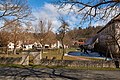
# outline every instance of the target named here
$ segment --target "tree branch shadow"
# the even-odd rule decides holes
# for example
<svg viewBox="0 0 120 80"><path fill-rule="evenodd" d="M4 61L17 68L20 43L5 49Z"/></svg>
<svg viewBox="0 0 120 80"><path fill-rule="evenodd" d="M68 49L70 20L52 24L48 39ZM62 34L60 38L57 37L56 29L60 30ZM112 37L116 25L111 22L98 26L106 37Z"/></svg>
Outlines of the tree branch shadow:
<svg viewBox="0 0 120 80"><path fill-rule="evenodd" d="M0 77L5 78L3 79L9 78L15 80L19 80L17 79L21 80L25 80L29 77L36 78L59 78L66 79L79 80L77 78L70 76L66 76L62 73L65 73L63 71L61 72L60 70L59 74L56 74L57 69L51 68L50 67L44 68L40 68L36 69L33 67L28 67L20 68L6 67L0 67Z"/></svg>

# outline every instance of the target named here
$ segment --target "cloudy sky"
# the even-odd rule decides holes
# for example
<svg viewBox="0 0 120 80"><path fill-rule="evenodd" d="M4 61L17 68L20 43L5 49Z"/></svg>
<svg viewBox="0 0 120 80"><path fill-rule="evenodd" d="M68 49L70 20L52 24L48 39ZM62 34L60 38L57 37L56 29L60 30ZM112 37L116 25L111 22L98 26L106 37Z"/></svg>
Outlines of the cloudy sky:
<svg viewBox="0 0 120 80"><path fill-rule="evenodd" d="M79 23L79 19L77 18L75 14L71 13L73 12L71 10L69 14L69 12L68 7L69 9L71 5L67 5L64 9L58 10L58 5L54 5L50 2L52 2L52 0L28 0L29 2L29 4L32 10L33 14L37 19L50 20L52 21L54 29L53 27L54 32L60 25L61 24L59 20L57 20L61 17L63 17L65 20L69 25L72 30L74 27L79 27L77 23Z"/></svg>
<svg viewBox="0 0 120 80"><path fill-rule="evenodd" d="M28 0L28 3L32 11L33 16L36 17L36 20L34 21L32 21L34 27L34 24L36 27L38 20L39 19L47 21L49 20L50 21L54 24L52 24L53 30L54 31L55 31L59 28L57 27L60 27L61 23L59 19L60 18L62 17L69 25L70 29L81 27L83 28L88 27L89 21L85 22L83 23L85 24L80 24L81 18L80 14L78 17L78 14L80 13L76 14L78 10L78 7L76 6L71 7L73 8L71 11L69 10L71 6L71 4L66 5L64 8L60 9L58 9L59 7L59 5L55 4L57 5L53 4L54 1L58 1L56 0ZM105 22L100 22L102 21L94 22L94 20L91 24L92 26L101 25L105 24ZM0 25L5 23L2 21L1 20ZM85 0L83 1L87 1L89 0ZM89 9L88 7L85 9ZM81 13L82 13L82 11L80 11ZM83 14L84 12L83 10Z"/></svg>
<svg viewBox="0 0 120 80"><path fill-rule="evenodd" d="M78 15L77 17L75 13L74 15L74 11L70 11L69 9L71 6L70 4L65 6L64 8L58 10L58 5L56 5L54 4L53 6L52 2L56 1L54 0L28 0L28 2L32 10L33 14L37 19L48 20L52 21L53 25L53 29L54 31L59 27L60 27L61 24L59 20L58 20L61 16L69 25L70 29L72 29L76 27L79 28L77 27L81 27L83 28L88 27L89 21L88 21L81 26L80 23L80 18L78 18ZM91 24L92 26L105 25L107 21L105 22L101 21L95 22L93 21ZM73 8L75 8L72 10L78 10L78 8L74 6ZM34 21L33 24L38 23ZM87 1L89 0L85 0L83 1ZM88 9L90 8L85 8Z"/></svg>

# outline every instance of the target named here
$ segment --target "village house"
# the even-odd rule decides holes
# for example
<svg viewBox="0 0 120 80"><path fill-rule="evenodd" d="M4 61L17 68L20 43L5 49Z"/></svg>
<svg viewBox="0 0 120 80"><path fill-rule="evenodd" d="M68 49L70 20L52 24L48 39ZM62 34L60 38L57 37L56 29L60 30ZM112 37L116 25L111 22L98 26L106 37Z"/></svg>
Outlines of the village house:
<svg viewBox="0 0 120 80"><path fill-rule="evenodd" d="M29 43L24 43L23 45L22 41L18 41L17 47L15 48L20 49L22 48L24 50L28 50L33 48L31 47L35 44ZM9 42L8 46L7 44L9 50L13 50L14 48L14 43L13 42Z"/></svg>
<svg viewBox="0 0 120 80"><path fill-rule="evenodd" d="M8 46L7 44L9 50L13 50L14 48L14 43L13 42L9 42ZM23 43L20 41L18 41L18 45L15 47L18 49L22 48L21 44Z"/></svg>
<svg viewBox="0 0 120 80"><path fill-rule="evenodd" d="M40 49L42 48L42 45L38 42L30 42L30 41L22 43L20 40L17 46L17 50L18 49L22 48L23 50L27 50L35 48ZM50 49L58 48L62 47L62 43L61 45L60 41L58 41L53 44L51 44L51 47L49 44L45 44L43 48L50 48L48 49L52 48ZM8 49L11 50L15 49L14 48L14 43L10 42L8 45ZM69 47L65 45L64 45L65 48Z"/></svg>
<svg viewBox="0 0 120 80"><path fill-rule="evenodd" d="M57 48L61 48L62 46L61 42L59 41L54 42L56 43L50 44L46 44L45 43L44 48L48 48L52 49ZM66 45L64 45L64 48L68 48L68 46Z"/></svg>
<svg viewBox="0 0 120 80"><path fill-rule="evenodd" d="M120 15L117 15L117 16L107 23L102 29L97 32L97 42L95 46L94 44L95 49L96 47L98 51L99 49L99 52L106 53L106 54L109 53L113 55L114 53L114 56L118 56L119 55L120 57Z"/></svg>
<svg viewBox="0 0 120 80"><path fill-rule="evenodd" d="M13 50L14 48L14 43L10 42L7 46L8 46L8 49Z"/></svg>
<svg viewBox="0 0 120 80"><path fill-rule="evenodd" d="M27 50L32 49L34 44L24 44L23 46L23 50Z"/></svg>
<svg viewBox="0 0 120 80"><path fill-rule="evenodd" d="M96 35L91 38L90 38L87 40L86 41L84 45L85 46L87 46L87 49L96 51L103 55L107 57L107 56L112 57L117 57L115 56L120 57L120 14L115 17L105 25L102 29L98 31Z"/></svg>

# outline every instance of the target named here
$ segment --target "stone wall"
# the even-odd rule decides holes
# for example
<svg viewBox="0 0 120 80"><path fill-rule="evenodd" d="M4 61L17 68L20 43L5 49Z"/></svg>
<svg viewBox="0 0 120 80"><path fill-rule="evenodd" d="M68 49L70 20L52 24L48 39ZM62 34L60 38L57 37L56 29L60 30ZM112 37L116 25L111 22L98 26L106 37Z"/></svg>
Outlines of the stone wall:
<svg viewBox="0 0 120 80"><path fill-rule="evenodd" d="M18 55L16 56L3 56L1 57L0 55L0 64L9 64L7 65L11 64L9 65L14 64L25 65L29 65L29 55Z"/></svg>
<svg viewBox="0 0 120 80"><path fill-rule="evenodd" d="M40 63L40 65L44 65L45 67L45 65L54 66L64 66L77 67L100 67L101 68L105 67L114 68L116 67L114 61L110 60L112 61L99 60L95 61L97 60L93 61L95 60L90 61L76 60L62 60L64 61L58 60L41 60ZM120 61L119 59L119 63L120 65Z"/></svg>
<svg viewBox="0 0 120 80"><path fill-rule="evenodd" d="M39 63L42 58L41 52L31 52L30 54L32 55L33 59L33 64L35 65L39 65L41 63Z"/></svg>
<svg viewBox="0 0 120 80"><path fill-rule="evenodd" d="M57 60L53 59L51 60L45 59L41 59L39 53L38 55L36 53L36 55L35 54L34 56L33 62L33 65L37 65L48 66L62 66L77 67L96 67L103 68L104 67L113 68L117 67L115 65L115 61L111 60L107 61L103 60L94 60L88 61L84 60L86 61L82 60ZM29 55L23 55L20 57L15 58L11 57L0 57L0 64L16 64L25 65L29 65L30 64L29 61L30 63ZM117 63L119 63L120 65L120 61L119 59Z"/></svg>
<svg viewBox="0 0 120 80"><path fill-rule="evenodd" d="M29 55L23 55L21 61L20 60L20 65L29 65Z"/></svg>
<svg viewBox="0 0 120 80"><path fill-rule="evenodd" d="M0 57L0 64L20 64L20 63L22 59L22 57L15 57L17 58L11 57Z"/></svg>

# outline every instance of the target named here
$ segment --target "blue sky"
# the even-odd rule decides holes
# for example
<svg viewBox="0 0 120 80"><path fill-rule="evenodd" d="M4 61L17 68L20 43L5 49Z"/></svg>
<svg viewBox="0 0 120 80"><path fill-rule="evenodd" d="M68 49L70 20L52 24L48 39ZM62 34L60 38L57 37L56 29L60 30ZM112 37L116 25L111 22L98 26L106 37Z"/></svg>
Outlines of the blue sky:
<svg viewBox="0 0 120 80"><path fill-rule="evenodd" d="M46 3L51 3L52 0L28 0L29 5L34 9L37 8L41 7Z"/></svg>
<svg viewBox="0 0 120 80"><path fill-rule="evenodd" d="M58 14L58 9L57 8L53 6L52 1L56 1L54 0L28 0L28 4L29 4L35 17L39 19L39 18L45 20L51 20L53 23L54 30L53 28L54 32L61 24L59 20L57 19L60 17L64 17L67 22L72 26L70 27L74 26L76 25L74 25L76 20L76 22L78 22L76 18L74 17L76 16L70 15L68 17L68 11L67 10L63 11L61 10ZM36 23L35 21L34 23Z"/></svg>
<svg viewBox="0 0 120 80"><path fill-rule="evenodd" d="M76 18L76 16L72 14L69 14L68 16L68 12L66 8L64 11L60 11L60 14L59 16L58 12L57 14L57 9L53 7L53 3L52 5L51 3L58 0L28 0L28 2L30 6L32 9L34 15L38 18L43 18L44 17L46 19L52 19L53 22L55 27L57 26L58 28L60 25L60 21L56 20L60 17L61 17L60 15L62 15L62 17L66 18L65 19L68 23L68 25L69 23L71 28L77 27L81 27L81 25L79 26L80 19ZM88 25L88 23L87 23L82 26L83 27L87 27ZM84 2L87 1L89 0L84 0ZM69 5L68 5L67 8L71 6ZM97 23L95 24L93 25L95 25L99 24Z"/></svg>
<svg viewBox="0 0 120 80"><path fill-rule="evenodd" d="M72 5L68 5L64 7L65 8L60 11L58 11L57 7L59 6L57 5L56 4L57 8L56 6L55 8L53 4L50 3L57 0L28 0L28 4L29 4L32 10L33 14L37 19L48 20L52 21L53 23L54 31L61 25L60 21L58 19L59 17L63 17L64 18L66 22L68 22L69 25L71 29L75 28L76 27L85 27L83 28L88 27L88 25L89 21L87 21L84 25L80 26L82 25L79 25L80 22L80 18L77 18L76 15L74 15L71 11L69 15L68 14L69 10L68 10L71 6ZM94 26L102 24L103 26L102 22L96 22L98 23L93 22L93 24ZM78 8L78 7L74 7L76 11ZM84 0L84 2L87 1L89 0ZM35 22L33 23L38 23L36 22Z"/></svg>
<svg viewBox="0 0 120 80"><path fill-rule="evenodd" d="M74 11L70 11L69 13L69 9L71 6L71 4L66 5L65 7L60 10L58 10L58 6L60 6L56 4L56 5L51 4L55 1L58 1L56 0L28 0L28 3L31 8L33 16L36 18L36 21L33 21L33 25L37 25L38 19L44 20L46 21L50 20L48 21L52 21L54 29L54 31L59 27L60 27L61 24L59 20L57 20L61 17L63 17L66 22L68 23L70 28L72 29L78 27L87 27L88 25L88 20L85 24L84 22L84 26L82 23L82 26L79 24L81 19L80 20L81 15L78 19L76 16L77 15L79 15L79 13L77 13L78 9L78 7L74 6L75 14L73 14ZM94 27L95 26L98 25L103 24L103 23L103 22L99 21L100 22L93 22ZM84 0L82 1L86 2L89 0ZM105 24L105 21L104 23L104 24Z"/></svg>
<svg viewBox="0 0 120 80"><path fill-rule="evenodd" d="M55 1L58 1L56 0L28 0L28 2L32 8L37 8L42 6L46 3L51 3ZM84 2L88 1L89 0L84 0Z"/></svg>

